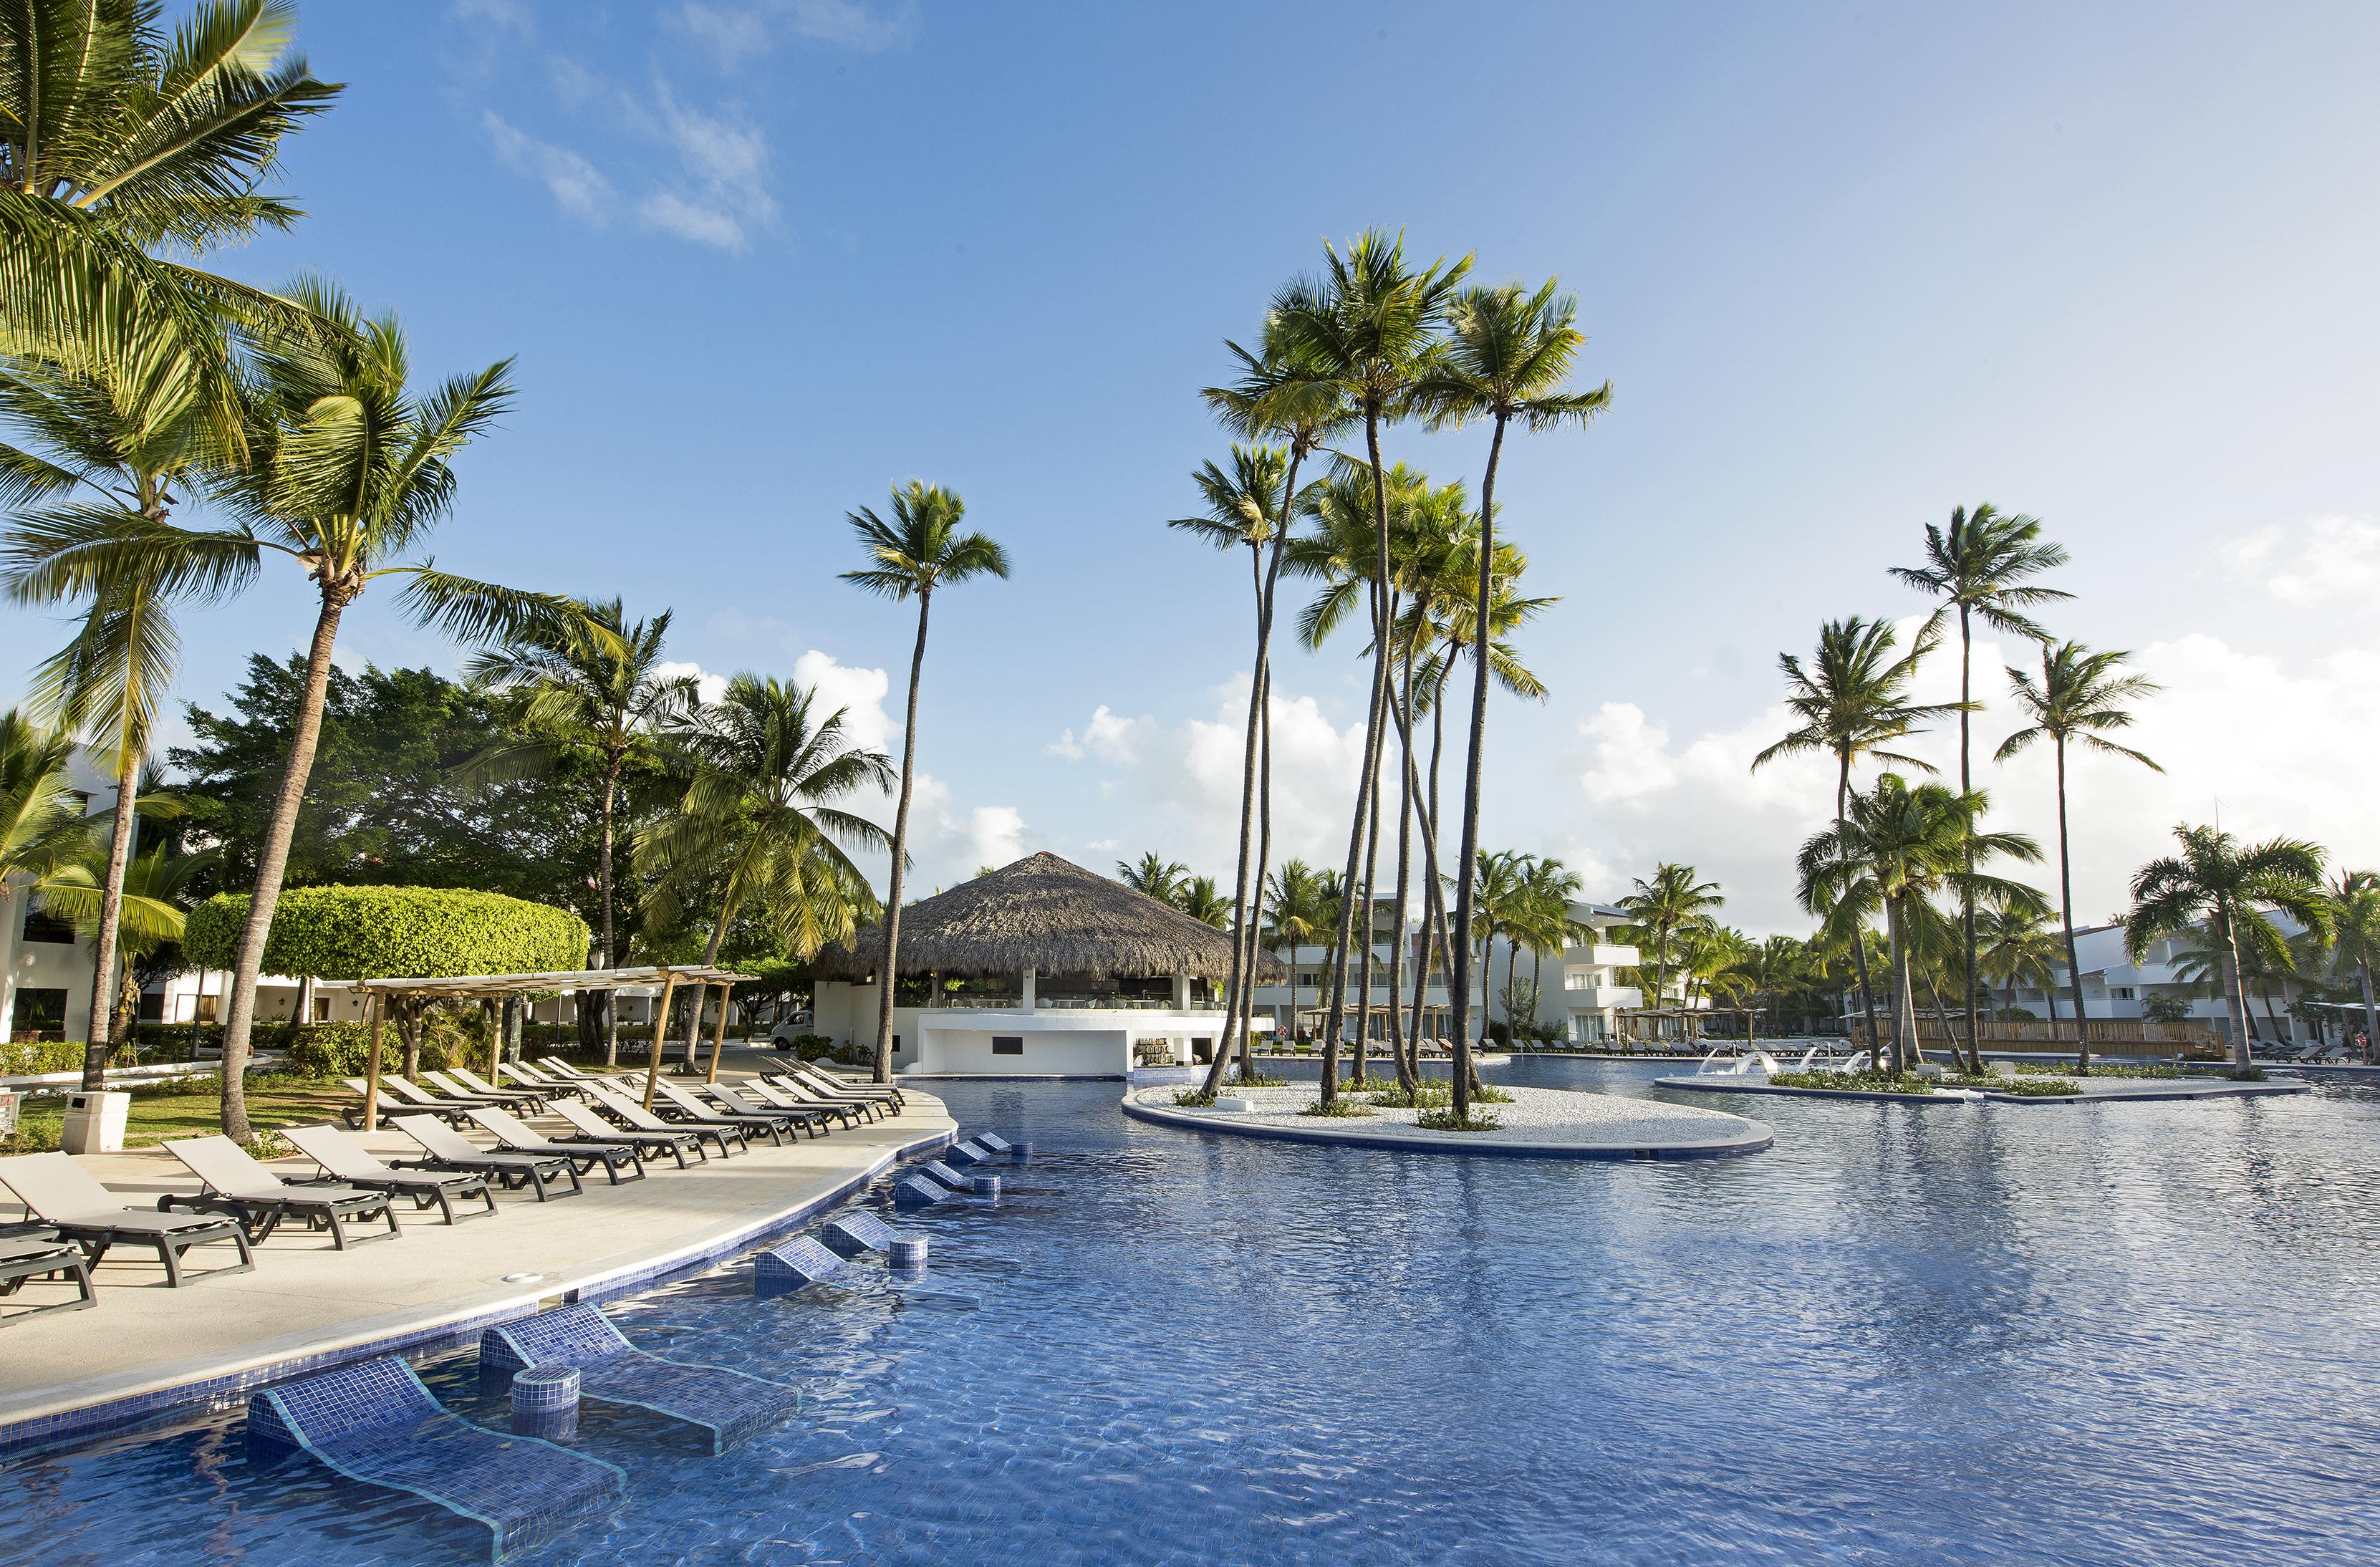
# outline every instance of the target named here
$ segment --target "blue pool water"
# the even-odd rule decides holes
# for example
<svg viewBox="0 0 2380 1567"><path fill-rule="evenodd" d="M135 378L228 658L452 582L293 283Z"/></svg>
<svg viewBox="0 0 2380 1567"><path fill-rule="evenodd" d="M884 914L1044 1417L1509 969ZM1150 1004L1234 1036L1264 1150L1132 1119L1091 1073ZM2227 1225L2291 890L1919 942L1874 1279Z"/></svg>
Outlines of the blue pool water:
<svg viewBox="0 0 2380 1567"><path fill-rule="evenodd" d="M1205 1563L1402 1562L2336 1562L2374 1553L2380 1464L2380 1092L2328 1087L2289 1099L1955 1111L1764 1099L1777 1146L1751 1159L1654 1165L1445 1159L1200 1138L1123 1119L1114 1084L936 1084L964 1125L1035 1143L1000 1206L933 1213L930 1274L754 1301L747 1269L732 1266L609 1309L638 1344L799 1383L803 1418L719 1460L667 1427L589 1414L578 1443L629 1470L625 1511L517 1561ZM0 1562L460 1563L484 1560L485 1533L298 1463L251 1468L226 1417L0 1470ZM1646 1093L1650 1068L1546 1060L1499 1074L1531 1082ZM479 1403L467 1355L424 1368L431 1384L466 1416L503 1423L502 1403Z"/></svg>

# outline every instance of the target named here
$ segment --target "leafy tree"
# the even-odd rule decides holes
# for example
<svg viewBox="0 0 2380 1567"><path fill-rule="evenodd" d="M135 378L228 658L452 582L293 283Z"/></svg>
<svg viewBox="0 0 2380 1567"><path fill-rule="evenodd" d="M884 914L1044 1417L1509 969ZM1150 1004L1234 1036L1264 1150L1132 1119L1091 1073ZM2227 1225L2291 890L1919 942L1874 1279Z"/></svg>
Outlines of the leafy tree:
<svg viewBox="0 0 2380 1567"><path fill-rule="evenodd" d="M2323 850L2306 841L2279 837L2249 846L2216 828L2183 824L2174 829L2182 852L2150 861L2136 873L2131 883L2132 907L2125 921L2127 954L2137 963L2160 938L2184 934L2200 926L2218 955L2223 990L2228 1000L2235 1069L2246 1072L2252 1063L2241 959L2248 952L2275 964L2287 963L2286 945L2278 930L2258 912L2260 906L2275 907L2327 938L2333 925L2320 882Z"/></svg>
<svg viewBox="0 0 2380 1567"><path fill-rule="evenodd" d="M86 843L81 795L75 789L67 769L76 748L71 735L36 723L16 709L0 715L0 910L5 910L11 895L21 891L42 892L78 854Z"/></svg>
<svg viewBox="0 0 2380 1567"><path fill-rule="evenodd" d="M1275 873L1266 897L1269 909L1267 941L1290 967L1291 1029L1295 1031L1298 997L1297 949L1323 938L1334 911L1325 891L1326 876L1319 876L1302 860L1292 857Z"/></svg>
<svg viewBox="0 0 2380 1567"><path fill-rule="evenodd" d="M2351 978L2358 983L2364 1014L2365 1059L2370 1063L2374 1045L2380 1045L2380 1005L2375 1005L2374 971L2380 965L2380 873L2362 870L2339 874L2329 890L2330 938L2327 958L2330 972L2343 979Z"/></svg>
<svg viewBox="0 0 2380 1567"><path fill-rule="evenodd" d="M1167 860L1155 851L1148 851L1135 862L1117 861L1117 877L1126 885L1145 895L1168 904L1175 903L1187 874L1187 868L1180 862Z"/></svg>
<svg viewBox="0 0 2380 1567"><path fill-rule="evenodd" d="M1217 929L1228 929L1232 908L1214 878L1201 875L1191 877L1177 889L1173 903L1181 911Z"/></svg>
<svg viewBox="0 0 2380 1567"><path fill-rule="evenodd" d="M1632 891L1615 905L1627 915L1640 946L1650 950L1654 973L1654 1007L1666 1006L1670 969L1682 960L1676 945L1679 933L1725 905L1718 882L1697 881L1694 867L1666 862L1657 865L1651 879L1633 879Z"/></svg>
<svg viewBox="0 0 2380 1567"><path fill-rule="evenodd" d="M1754 771L1780 757L1824 752L1836 759L1835 823L1839 838L1844 832L1852 764L1862 756L1928 774L1936 770L1920 759L1886 749L1943 714L1959 710L1956 704L1918 704L1910 700L1909 691L1922 661L1938 643L1938 631L1930 626L1920 629L1906 655L1897 656L1898 634L1888 622L1855 617L1823 623L1815 653L1807 664L1791 653L1779 654L1779 664L1787 682L1787 705L1801 725L1755 757ZM1864 941L1850 942L1865 1016L1873 1030L1876 1007Z"/></svg>
<svg viewBox="0 0 2380 1567"><path fill-rule="evenodd" d="M2022 612L2034 606L2072 596L2030 580L2067 562L2064 548L2043 538L2040 521L2028 516L2003 516L1986 502L1970 512L1956 506L1947 528L1926 525L1924 561L1918 567L1892 567L1892 575L1917 589L1943 601L1927 624L1937 628L1955 612L1959 626L1961 656L1960 723L1960 789L1972 791L1971 716L1979 705L1973 702L1971 679L1973 620L1979 618L1993 629L2046 643L2048 634ZM1980 1075L1983 1069L1976 1037L1977 935L1976 912L1971 900L1961 908L1964 960L1963 997L1970 1070Z"/></svg>
<svg viewBox="0 0 2380 1567"><path fill-rule="evenodd" d="M2029 673L2013 667L2007 670L2020 707L2033 723L2008 737L1995 756L2002 761L2046 736L2052 744L2056 759L2061 911L2069 974L2076 1016L2078 1074L2089 1072L2087 1025L2073 930L2068 812L2067 752L2070 742L2095 751L2126 758L2162 772L2162 768L2143 753L2106 739L2107 733L2130 727L2133 719L2125 703L2159 689L2143 676L2119 673L2130 654L2112 650L2095 653L2071 640L2042 649L2042 674L2037 683Z"/></svg>
<svg viewBox="0 0 2380 1567"><path fill-rule="evenodd" d="M2044 910L2032 901L2022 900L1985 905L1977 910L1978 958L1981 973L1985 981L2010 993L2005 1004L2014 1006L2013 990L2023 984L2041 990L2046 999L2051 1023L2056 1023L2056 971L2066 959L2058 933L2049 929Z"/></svg>
<svg viewBox="0 0 2380 1567"><path fill-rule="evenodd" d="M903 881L906 865L907 825L915 771L918 696L932 595L936 589L987 576L1006 579L1010 569L1003 549L985 533L960 530L965 505L956 492L914 480L892 491L891 524L866 507L846 515L871 565L841 574L843 579L898 603L915 596L918 609L905 723L905 737L883 922L885 948L883 982L879 987L879 1023L874 1068L875 1081L889 1082Z"/></svg>

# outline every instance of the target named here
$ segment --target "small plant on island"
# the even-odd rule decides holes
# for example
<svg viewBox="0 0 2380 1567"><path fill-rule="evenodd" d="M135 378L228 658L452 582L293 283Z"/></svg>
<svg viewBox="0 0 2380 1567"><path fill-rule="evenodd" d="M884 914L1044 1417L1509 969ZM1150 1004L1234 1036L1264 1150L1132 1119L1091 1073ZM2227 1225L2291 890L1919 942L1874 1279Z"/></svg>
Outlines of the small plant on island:
<svg viewBox="0 0 2380 1567"><path fill-rule="evenodd" d="M1302 1116L1330 1118L1359 1118L1371 1116L1374 1112L1372 1107L1346 1095L1341 1095L1328 1101L1319 1100L1295 1112Z"/></svg>
<svg viewBox="0 0 2380 1567"><path fill-rule="evenodd" d="M1291 1086L1288 1079L1258 1073L1247 1075L1234 1075L1226 1080L1226 1087L1230 1088L1283 1087Z"/></svg>
<svg viewBox="0 0 2380 1567"><path fill-rule="evenodd" d="M1474 1111L1467 1120L1458 1115L1451 1106L1427 1111L1416 1119L1415 1125L1423 1130L1463 1132L1488 1132L1500 1130L1500 1120L1491 1112Z"/></svg>
<svg viewBox="0 0 2380 1567"><path fill-rule="evenodd" d="M1217 1095L1200 1088L1183 1088L1175 1090L1172 1102L1178 1107L1188 1108L1213 1108Z"/></svg>
<svg viewBox="0 0 2380 1567"><path fill-rule="evenodd" d="M1969 1085L2017 1097L2031 1098L2055 1098L2080 1095L2082 1091L2082 1085L2071 1079L2048 1076L2024 1076L2016 1079L1977 1080ZM2094 1067L2094 1075L2102 1075L2101 1069Z"/></svg>
<svg viewBox="0 0 2380 1567"><path fill-rule="evenodd" d="M1925 1096L1934 1092L1933 1081L1907 1075L1896 1076L1887 1072L1877 1071L1848 1075L1829 1072L1790 1072L1772 1075L1767 1080L1771 1087L1830 1091Z"/></svg>

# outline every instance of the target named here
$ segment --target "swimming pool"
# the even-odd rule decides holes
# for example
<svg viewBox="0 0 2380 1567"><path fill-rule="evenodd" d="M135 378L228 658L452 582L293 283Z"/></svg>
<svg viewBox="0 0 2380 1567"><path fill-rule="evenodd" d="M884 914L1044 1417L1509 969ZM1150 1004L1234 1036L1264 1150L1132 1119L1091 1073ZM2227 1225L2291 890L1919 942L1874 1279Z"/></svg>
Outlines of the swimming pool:
<svg viewBox="0 0 2380 1567"><path fill-rule="evenodd" d="M1462 1159L1201 1138L1123 1119L1115 1084L933 1084L963 1125L1034 1142L1003 1202L906 1220L934 1233L927 1279L754 1301L747 1270L727 1268L609 1309L638 1344L800 1383L804 1417L718 1460L670 1429L589 1413L580 1445L629 1469L630 1502L614 1522L510 1561L1145 1563L1754 1561L2334 1561L2370 1551L2380 1457L2380 1091L2327 1086L2291 1099L1939 1112L1898 1106L1765 1101L1777 1147L1751 1159L1652 1164ZM251 1468L229 1415L0 1470L0 1562L468 1562L484 1560L486 1533L298 1463ZM1654 1066L1524 1060L1491 1076L1643 1093ZM466 1416L503 1424L503 1403L479 1403L468 1354L423 1368L432 1386Z"/></svg>

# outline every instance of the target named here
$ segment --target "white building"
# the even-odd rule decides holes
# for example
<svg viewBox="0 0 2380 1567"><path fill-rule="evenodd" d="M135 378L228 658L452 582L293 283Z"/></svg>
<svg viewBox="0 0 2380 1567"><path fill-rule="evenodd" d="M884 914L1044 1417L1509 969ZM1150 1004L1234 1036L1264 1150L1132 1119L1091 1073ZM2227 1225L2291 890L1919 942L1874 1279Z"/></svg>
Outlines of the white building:
<svg viewBox="0 0 2380 1567"><path fill-rule="evenodd" d="M2182 1007L2185 1020L2209 1027L2228 1044L2232 1030L2228 1002L2205 982L2208 977L2190 958L2202 941L2196 934L2159 939L2135 964L2127 954L2125 927L2110 924L2076 929L2075 940L2085 1015L2093 1019L2141 1019L2148 1016L2151 1001L2165 997L2167 1008ZM2258 1041L2308 1042L2313 1030L2289 1009L2305 994L2305 987L2296 979L2279 979L2265 991L2251 983L2247 1002L2252 1034ZM2019 988L2011 991L1987 991L1987 1004L2019 1007L2046 1020L2054 1001L2036 988ZM2074 1004L2066 964L2055 965L2057 1016L2071 1020ZM2285 937L2296 936L2301 928L2285 917L2269 916ZM2346 1024L2348 1031L2361 1026L2360 1014Z"/></svg>
<svg viewBox="0 0 2380 1567"><path fill-rule="evenodd" d="M1225 1024L1217 991L1230 964L1231 937L1137 892L1045 851L903 908L892 1051L894 1071L909 1074L1041 1076L1124 1076L1135 1066L1210 1062ZM837 1044L872 1051L878 1035L881 927L869 927L814 957L813 1028Z"/></svg>

